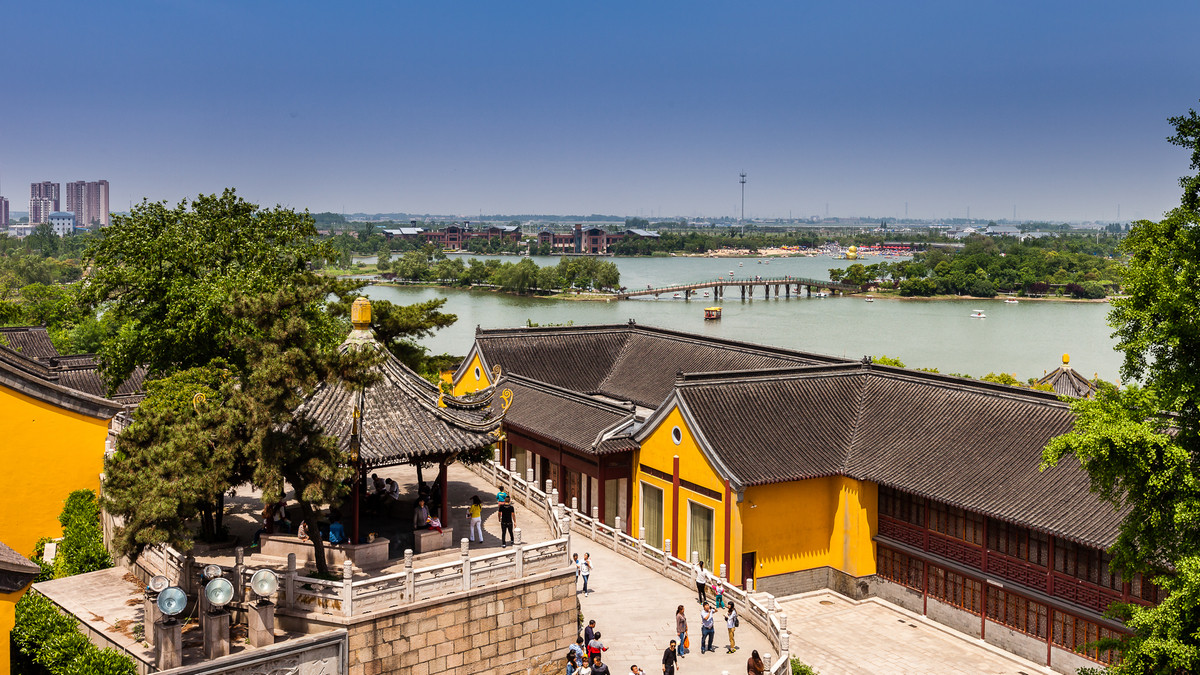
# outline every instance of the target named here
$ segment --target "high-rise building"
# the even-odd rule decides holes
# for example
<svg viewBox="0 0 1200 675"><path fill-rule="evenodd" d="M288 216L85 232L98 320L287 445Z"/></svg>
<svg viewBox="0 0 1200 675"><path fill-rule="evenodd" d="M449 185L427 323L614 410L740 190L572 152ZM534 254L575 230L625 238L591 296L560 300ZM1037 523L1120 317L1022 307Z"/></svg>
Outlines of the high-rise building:
<svg viewBox="0 0 1200 675"><path fill-rule="evenodd" d="M30 196L29 220L30 224L39 224L47 222L50 213L60 210L60 184L49 181L31 183Z"/></svg>
<svg viewBox="0 0 1200 675"><path fill-rule="evenodd" d="M10 214L9 201L7 198L0 196L0 229L7 229L9 222Z"/></svg>
<svg viewBox="0 0 1200 675"><path fill-rule="evenodd" d="M105 180L100 180L87 183L85 212L86 219L82 220L77 219L82 225L89 226L97 223L101 226L108 226L110 222L109 201L109 182Z"/></svg>
<svg viewBox="0 0 1200 675"><path fill-rule="evenodd" d="M75 213L77 225L86 227L98 224L106 227L109 223L109 183L105 180L97 181L74 181L66 184L66 195L65 210Z"/></svg>

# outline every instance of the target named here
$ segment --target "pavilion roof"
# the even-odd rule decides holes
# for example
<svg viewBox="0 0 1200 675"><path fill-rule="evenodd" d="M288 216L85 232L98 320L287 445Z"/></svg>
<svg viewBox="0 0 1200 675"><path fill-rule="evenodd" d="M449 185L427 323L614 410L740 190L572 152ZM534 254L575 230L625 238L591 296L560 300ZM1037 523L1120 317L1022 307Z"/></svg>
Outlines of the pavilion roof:
<svg viewBox="0 0 1200 675"><path fill-rule="evenodd" d="M1057 395L1074 398L1090 398L1097 389L1095 381L1091 381L1073 369L1064 360L1064 364L1037 380L1037 384L1050 384Z"/></svg>
<svg viewBox="0 0 1200 675"><path fill-rule="evenodd" d="M326 434L337 438L342 451L351 451L356 408L360 413L358 450L361 463L369 469L406 463L422 459L436 459L489 446L498 439L493 433L499 428L504 415L489 406L492 390L486 390L471 398L456 398L442 394L438 388L407 367L375 340L368 329L356 329L339 349L345 351L356 349L372 349L382 354L382 361L373 368L381 376L377 383L360 390L335 383L322 383L301 407L321 423ZM438 406L440 398L446 407Z"/></svg>

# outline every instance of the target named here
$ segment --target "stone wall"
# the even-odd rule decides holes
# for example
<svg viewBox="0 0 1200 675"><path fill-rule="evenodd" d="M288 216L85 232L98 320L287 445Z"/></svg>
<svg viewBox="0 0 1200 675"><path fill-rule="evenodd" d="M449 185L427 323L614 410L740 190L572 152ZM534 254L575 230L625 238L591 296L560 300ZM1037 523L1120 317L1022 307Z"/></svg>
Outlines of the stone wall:
<svg viewBox="0 0 1200 675"><path fill-rule="evenodd" d="M781 597L819 590L828 589L855 600L864 599L872 594L868 581L869 577L858 578L828 566L759 578L755 580L755 591L771 593L777 597Z"/></svg>
<svg viewBox="0 0 1200 675"><path fill-rule="evenodd" d="M410 605L393 612L383 612L372 617L358 617L345 625L349 632L349 675L436 675L440 673L463 673L504 675L558 673L560 657L577 636L579 612L573 566L534 577Z"/></svg>

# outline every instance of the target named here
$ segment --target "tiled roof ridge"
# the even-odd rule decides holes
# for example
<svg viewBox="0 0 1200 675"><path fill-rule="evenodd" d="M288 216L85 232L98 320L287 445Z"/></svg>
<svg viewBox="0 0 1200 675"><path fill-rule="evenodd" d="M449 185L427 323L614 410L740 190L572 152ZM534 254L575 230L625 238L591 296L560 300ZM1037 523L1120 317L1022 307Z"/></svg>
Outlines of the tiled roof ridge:
<svg viewBox="0 0 1200 675"><path fill-rule="evenodd" d="M842 376L866 373L883 377L895 377L961 391L970 391L1013 398L1032 403L1048 404L1054 407L1067 407L1056 394L956 376L871 363L850 362L846 363L734 371L723 371L680 373L675 384L679 387L699 387L717 384L746 383L823 376Z"/></svg>
<svg viewBox="0 0 1200 675"><path fill-rule="evenodd" d="M587 394L532 378L524 375L505 372L497 384L497 388L501 388L501 384L507 380L513 380L531 388L540 390L553 395L568 399L602 410L630 414L634 412L633 403L628 401L628 406L603 401Z"/></svg>
<svg viewBox="0 0 1200 675"><path fill-rule="evenodd" d="M839 473L848 477L851 460L858 449L863 420L865 415L867 392L867 382L871 374L872 364L869 359L864 359L857 374L857 393L856 408L853 415L849 431L848 439L842 459L842 465Z"/></svg>
<svg viewBox="0 0 1200 675"><path fill-rule="evenodd" d="M6 347L0 347L0 383L26 395L94 417L110 418L125 408L123 403L67 386L59 382L59 371L31 358L22 355Z"/></svg>
<svg viewBox="0 0 1200 675"><path fill-rule="evenodd" d="M562 326L541 326L533 327L523 326L504 328L477 328L476 337L497 337L520 336L539 334L594 334L598 332L621 332L640 333L699 345L716 346L753 353L824 360L832 364L846 362L844 358L798 350L718 337L701 335L664 327L631 322L623 324L586 324Z"/></svg>

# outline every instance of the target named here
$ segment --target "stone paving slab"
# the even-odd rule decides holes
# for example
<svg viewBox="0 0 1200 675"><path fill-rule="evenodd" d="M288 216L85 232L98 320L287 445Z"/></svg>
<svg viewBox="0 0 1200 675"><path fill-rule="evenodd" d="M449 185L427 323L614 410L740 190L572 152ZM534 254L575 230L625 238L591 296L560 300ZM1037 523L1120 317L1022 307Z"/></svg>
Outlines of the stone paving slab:
<svg viewBox="0 0 1200 675"><path fill-rule="evenodd" d="M603 658L615 674L626 675L634 663L651 675L661 672L661 655L675 635L675 611L678 605L684 605L688 624L692 652L681 661L678 672L719 675L724 671L739 675L744 672L751 650L758 649L761 655L772 651L768 638L743 619L736 633L736 641L740 649L734 654L725 654L728 643L723 610L719 610L713 644L717 651L700 655L700 608L695 591L665 578L636 562L579 535L572 535L572 552L590 553L594 569L590 578L588 597L577 593L585 623L593 618L608 650ZM562 654L565 659L567 645L563 645Z"/></svg>
<svg viewBox="0 0 1200 675"><path fill-rule="evenodd" d="M968 675L981 674L1004 675L1044 675L1054 671L947 628L879 599L871 599L858 604L833 592L818 592L779 599L783 611L787 613L791 653L824 675L840 674L851 675Z"/></svg>

